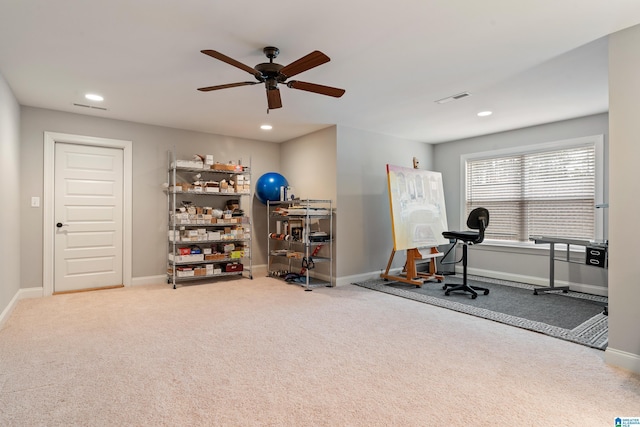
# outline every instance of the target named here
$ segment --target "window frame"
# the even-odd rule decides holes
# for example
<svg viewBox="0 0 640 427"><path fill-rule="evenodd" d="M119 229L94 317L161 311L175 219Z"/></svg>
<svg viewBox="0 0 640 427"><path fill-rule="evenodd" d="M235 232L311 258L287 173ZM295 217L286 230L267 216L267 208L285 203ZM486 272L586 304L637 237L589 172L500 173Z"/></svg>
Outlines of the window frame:
<svg viewBox="0 0 640 427"><path fill-rule="evenodd" d="M466 222L467 218L466 209L467 162L473 160L480 160L498 157L537 153L565 149L593 146L595 150L595 205L603 204L605 187L604 182L605 171L604 146L604 134L587 136L505 148L493 150L464 154L460 156L460 191L459 206L460 230L466 229ZM496 246L531 248L535 246L534 242L529 241L525 242L485 239L484 244ZM603 210L595 207L595 240L603 240L605 232L604 214Z"/></svg>

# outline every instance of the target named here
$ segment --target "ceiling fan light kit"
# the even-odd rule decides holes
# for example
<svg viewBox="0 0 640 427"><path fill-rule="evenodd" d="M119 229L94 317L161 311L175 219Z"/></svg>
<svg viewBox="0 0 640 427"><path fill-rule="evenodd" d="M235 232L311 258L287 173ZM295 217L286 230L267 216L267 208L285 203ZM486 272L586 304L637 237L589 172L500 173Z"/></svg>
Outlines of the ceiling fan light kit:
<svg viewBox="0 0 640 427"><path fill-rule="evenodd" d="M262 50L270 62L258 64L254 67L250 67L215 50L202 50L201 52L253 75L257 81L248 81L198 88L199 91L205 92L235 87L264 83L266 91L268 110L282 108L282 103L278 84L282 83L291 88L338 98L344 94L346 90L333 87L294 80L286 81L291 77L330 61L328 56L317 50L285 66L272 62L279 55L279 49L270 45Z"/></svg>

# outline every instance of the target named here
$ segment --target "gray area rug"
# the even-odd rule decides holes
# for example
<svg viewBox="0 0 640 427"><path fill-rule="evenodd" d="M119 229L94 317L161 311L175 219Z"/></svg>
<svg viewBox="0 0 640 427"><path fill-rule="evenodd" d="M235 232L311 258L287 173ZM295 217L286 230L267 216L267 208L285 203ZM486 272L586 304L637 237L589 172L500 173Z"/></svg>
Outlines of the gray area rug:
<svg viewBox="0 0 640 427"><path fill-rule="evenodd" d="M435 281L426 283L420 288L407 284L375 279L353 284L366 288L453 310L541 333L558 338L603 350L608 346L608 327L607 316L602 313L608 298L571 291L567 293L558 292L533 294L534 285L470 276L469 284L485 287L490 290L489 295L483 295L481 291L476 299L471 299L470 294L453 292L447 297L442 288L443 284ZM462 283L462 277L446 276L445 282L451 284Z"/></svg>

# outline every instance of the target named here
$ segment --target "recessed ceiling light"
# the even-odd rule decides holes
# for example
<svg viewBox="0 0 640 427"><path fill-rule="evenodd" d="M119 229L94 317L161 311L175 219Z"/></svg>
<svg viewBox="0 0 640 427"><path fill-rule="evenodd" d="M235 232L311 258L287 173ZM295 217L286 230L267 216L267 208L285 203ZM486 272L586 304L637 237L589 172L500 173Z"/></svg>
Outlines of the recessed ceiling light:
<svg viewBox="0 0 640 427"><path fill-rule="evenodd" d="M85 98L94 101L102 101L105 99L101 96L96 94L87 94L86 93Z"/></svg>
<svg viewBox="0 0 640 427"><path fill-rule="evenodd" d="M260 126L261 129L266 130L271 130L272 128L272 126L267 124L264 124Z"/></svg>
<svg viewBox="0 0 640 427"><path fill-rule="evenodd" d="M484 111L477 113L477 116L482 117L484 117L489 116L493 114L492 111Z"/></svg>

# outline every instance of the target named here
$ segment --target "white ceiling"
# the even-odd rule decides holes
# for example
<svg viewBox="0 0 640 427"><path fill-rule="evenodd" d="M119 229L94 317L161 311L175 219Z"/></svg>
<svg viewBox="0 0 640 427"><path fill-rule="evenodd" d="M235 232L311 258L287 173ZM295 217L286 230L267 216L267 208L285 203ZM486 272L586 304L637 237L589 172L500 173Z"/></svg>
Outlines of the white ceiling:
<svg viewBox="0 0 640 427"><path fill-rule="evenodd" d="M243 0L0 0L0 70L22 105L267 141L282 142L336 124L417 141L436 143L608 111L606 35L640 23L640 0L482 0L396 0L388 3L365 0L271 0L267 2ZM295 79L347 89L345 95L338 99L281 86L283 108L268 112L263 85L244 86L211 92L198 92L198 87L252 80L249 74L199 52L204 49L215 49L251 67L266 60L261 48L271 45L281 49L276 62L286 65L316 49L330 56L331 62L297 75ZM470 97L445 104L434 103L439 99L468 90ZM82 97L89 91L105 96L102 104L89 102ZM99 105L108 111L76 107L73 103ZM494 115L482 119L475 115L480 110L492 110ZM275 128L267 133L258 127L267 122Z"/></svg>

